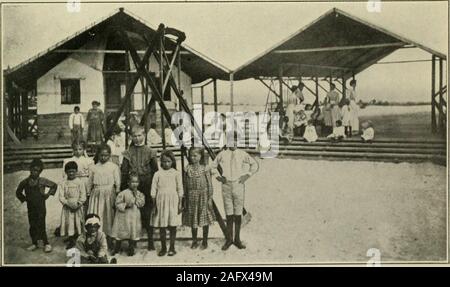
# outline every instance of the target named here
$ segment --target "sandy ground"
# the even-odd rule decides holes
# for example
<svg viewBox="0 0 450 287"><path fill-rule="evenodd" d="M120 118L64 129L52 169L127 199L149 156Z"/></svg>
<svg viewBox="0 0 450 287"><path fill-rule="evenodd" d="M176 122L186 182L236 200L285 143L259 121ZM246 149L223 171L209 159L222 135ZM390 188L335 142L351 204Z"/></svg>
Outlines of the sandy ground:
<svg viewBox="0 0 450 287"><path fill-rule="evenodd" d="M260 172L247 182L246 207L252 215L252 221L243 228L242 237L247 246L247 250L238 250L233 246L226 252L219 250L224 241L217 223L212 229L209 249L203 251L190 249L190 241L180 239L176 244L178 254L173 257L158 257L155 252L147 253L144 242L139 243L138 254L129 258L125 254L117 256L119 263L143 264L244 263L367 262L366 252L370 248L379 248L382 261L437 261L446 260L446 167L425 163L400 163L328 161L284 159L265 159L260 162ZM28 252L24 249L29 245L28 226L25 205L21 205L14 195L15 188L21 178L28 176L24 171L4 175L4 208L5 262L24 264L64 264L66 260L62 239L53 237L53 230L58 226L61 207L56 197L49 199L47 206L47 231L55 250L47 255L41 250ZM57 181L60 176L60 170L44 170L43 175ZM220 187L216 185L215 200L223 215ZM186 227L178 233L180 238L188 238L190 231Z"/></svg>

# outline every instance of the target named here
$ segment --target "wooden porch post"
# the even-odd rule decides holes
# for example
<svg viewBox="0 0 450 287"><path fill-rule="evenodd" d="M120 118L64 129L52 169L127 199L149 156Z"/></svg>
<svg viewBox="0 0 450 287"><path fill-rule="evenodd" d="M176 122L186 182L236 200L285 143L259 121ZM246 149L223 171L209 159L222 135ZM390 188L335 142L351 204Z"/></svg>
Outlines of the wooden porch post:
<svg viewBox="0 0 450 287"><path fill-rule="evenodd" d="M439 115L438 117L439 121L439 131L444 134L445 134L444 116L444 108L443 89L443 59L439 57L439 106L440 108L438 109Z"/></svg>
<svg viewBox="0 0 450 287"><path fill-rule="evenodd" d="M436 131L436 110L435 91L435 60L436 56L434 55L432 55L432 69L431 74L432 72L431 79L431 129L434 134Z"/></svg>
<svg viewBox="0 0 450 287"><path fill-rule="evenodd" d="M204 86L201 86L201 117L201 130L203 134L204 132L204 121L205 111L204 94ZM202 138L202 145L203 143L203 136Z"/></svg>
<svg viewBox="0 0 450 287"><path fill-rule="evenodd" d="M214 92L213 90L214 102L214 110L217 114L218 110L217 93L217 79L214 79L213 82L213 88Z"/></svg>
<svg viewBox="0 0 450 287"><path fill-rule="evenodd" d="M21 98L22 103L21 107L22 109L22 113L21 117L22 117L21 136L22 139L26 139L28 134L28 92L30 91L24 91L22 95L22 100Z"/></svg>
<svg viewBox="0 0 450 287"><path fill-rule="evenodd" d="M315 93L315 97L314 108L320 107L319 106L319 82L318 82L319 80L317 76L315 79L315 88L316 86Z"/></svg>
<svg viewBox="0 0 450 287"><path fill-rule="evenodd" d="M234 78L234 74L232 73L230 73L230 111L233 112L234 110L234 98L233 89L234 84L233 82Z"/></svg>
<svg viewBox="0 0 450 287"><path fill-rule="evenodd" d="M342 77L342 98L345 99L346 97L346 81L344 77Z"/></svg>
<svg viewBox="0 0 450 287"><path fill-rule="evenodd" d="M130 131L131 133L130 119L131 105L133 93L131 93L130 98L131 99L127 102L127 106L125 111L126 113L126 132L127 130L125 137L126 138L125 143L127 149L129 145L129 135L128 131ZM129 78L128 80L129 73L128 75L130 65L129 64L129 52L126 52L125 55L126 71L127 71L125 75L125 92L126 93L126 88L127 88L129 84ZM127 95L126 94L123 96L125 97ZM108 140L107 138L106 141Z"/></svg>
<svg viewBox="0 0 450 287"><path fill-rule="evenodd" d="M281 64L279 67L279 92L280 102L280 106L284 111L283 94L283 67Z"/></svg>

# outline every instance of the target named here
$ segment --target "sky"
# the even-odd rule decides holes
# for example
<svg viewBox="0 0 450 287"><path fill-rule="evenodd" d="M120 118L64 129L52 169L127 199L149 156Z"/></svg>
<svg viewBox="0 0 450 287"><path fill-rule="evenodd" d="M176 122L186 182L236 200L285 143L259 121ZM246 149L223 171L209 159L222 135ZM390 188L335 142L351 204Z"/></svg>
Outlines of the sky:
<svg viewBox="0 0 450 287"><path fill-rule="evenodd" d="M368 12L366 2L343 3L339 2L329 2L309 3L305 2L273 3L145 3L141 4L113 3L93 4L82 2L80 13L69 13L65 4L13 4L3 5L2 24L3 55L2 68L13 67L96 21L113 13L120 7L144 19L156 27L160 23L177 28L185 32L187 36L186 44L215 60L231 70L235 69L311 22L334 7L341 9L353 15L446 54L448 49L448 11L447 2L393 2L381 1L381 12ZM431 62L418 63L374 65L357 75L359 96L364 100L415 101L428 101L430 97L431 83ZM268 92L262 85L254 80L237 81L234 86L235 102L265 104ZM405 60L431 59L431 55L418 49L404 49L394 53L382 60L383 62ZM229 82L218 82L219 101L229 101ZM206 88L207 101L212 101L212 89Z"/></svg>

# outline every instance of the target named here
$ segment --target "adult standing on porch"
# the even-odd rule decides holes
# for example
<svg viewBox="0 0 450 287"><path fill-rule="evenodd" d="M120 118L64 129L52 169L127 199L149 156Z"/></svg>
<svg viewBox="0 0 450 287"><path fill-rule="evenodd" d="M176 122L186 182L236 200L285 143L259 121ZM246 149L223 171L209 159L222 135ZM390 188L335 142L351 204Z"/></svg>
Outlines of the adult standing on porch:
<svg viewBox="0 0 450 287"><path fill-rule="evenodd" d="M292 86L291 89L291 93L288 93L286 102L287 104L286 112L286 116L289 118L288 127L292 130L293 130L294 124L294 114L295 106L299 103L303 102L304 98L302 92L304 85L304 84L300 82L298 86Z"/></svg>
<svg viewBox="0 0 450 287"><path fill-rule="evenodd" d="M330 83L330 92L328 92L327 97L328 98L331 109L332 122L333 128L336 127L336 121L341 120L341 111L339 106L340 98L339 93L335 90L336 87L334 83Z"/></svg>
<svg viewBox="0 0 450 287"><path fill-rule="evenodd" d="M350 83L351 88L347 90L347 97L350 101L351 113L351 122L352 132L354 133L358 133L359 131L359 107L357 103L357 95L355 90L356 88L356 80L352 79Z"/></svg>
<svg viewBox="0 0 450 287"><path fill-rule="evenodd" d="M102 143L103 139L104 131L104 116L103 111L99 108L100 104L97 100L92 102L92 107L89 111L87 117L88 125L88 131L87 140L88 144L94 144L94 145Z"/></svg>

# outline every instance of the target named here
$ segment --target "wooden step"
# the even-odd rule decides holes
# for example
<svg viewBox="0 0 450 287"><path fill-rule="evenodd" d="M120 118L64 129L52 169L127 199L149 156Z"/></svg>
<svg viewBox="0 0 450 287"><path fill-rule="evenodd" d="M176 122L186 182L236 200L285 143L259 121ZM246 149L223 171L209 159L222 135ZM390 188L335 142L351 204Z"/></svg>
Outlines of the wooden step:
<svg viewBox="0 0 450 287"><path fill-rule="evenodd" d="M277 155L289 156L325 158L329 157L332 158L338 158L353 159L357 158L364 159L378 159L395 160L393 161L402 160L438 160L442 162L446 162L446 156L440 155L414 154L408 154L386 153L373 153L355 152L351 153L347 152L338 152L328 151L324 152L308 151L280 151ZM259 152L255 150L247 149L246 151L251 154L259 154Z"/></svg>
<svg viewBox="0 0 450 287"><path fill-rule="evenodd" d="M394 148L374 148L369 146L367 147L358 147L358 148L342 146L302 146L290 145L288 146L278 146L278 150L281 151L289 150L296 151L334 151L349 152L353 153L356 152L379 153L390 153L411 154L415 153L422 154L439 154L445 156L446 152L445 150L435 149L420 149L400 148L402 147Z"/></svg>

